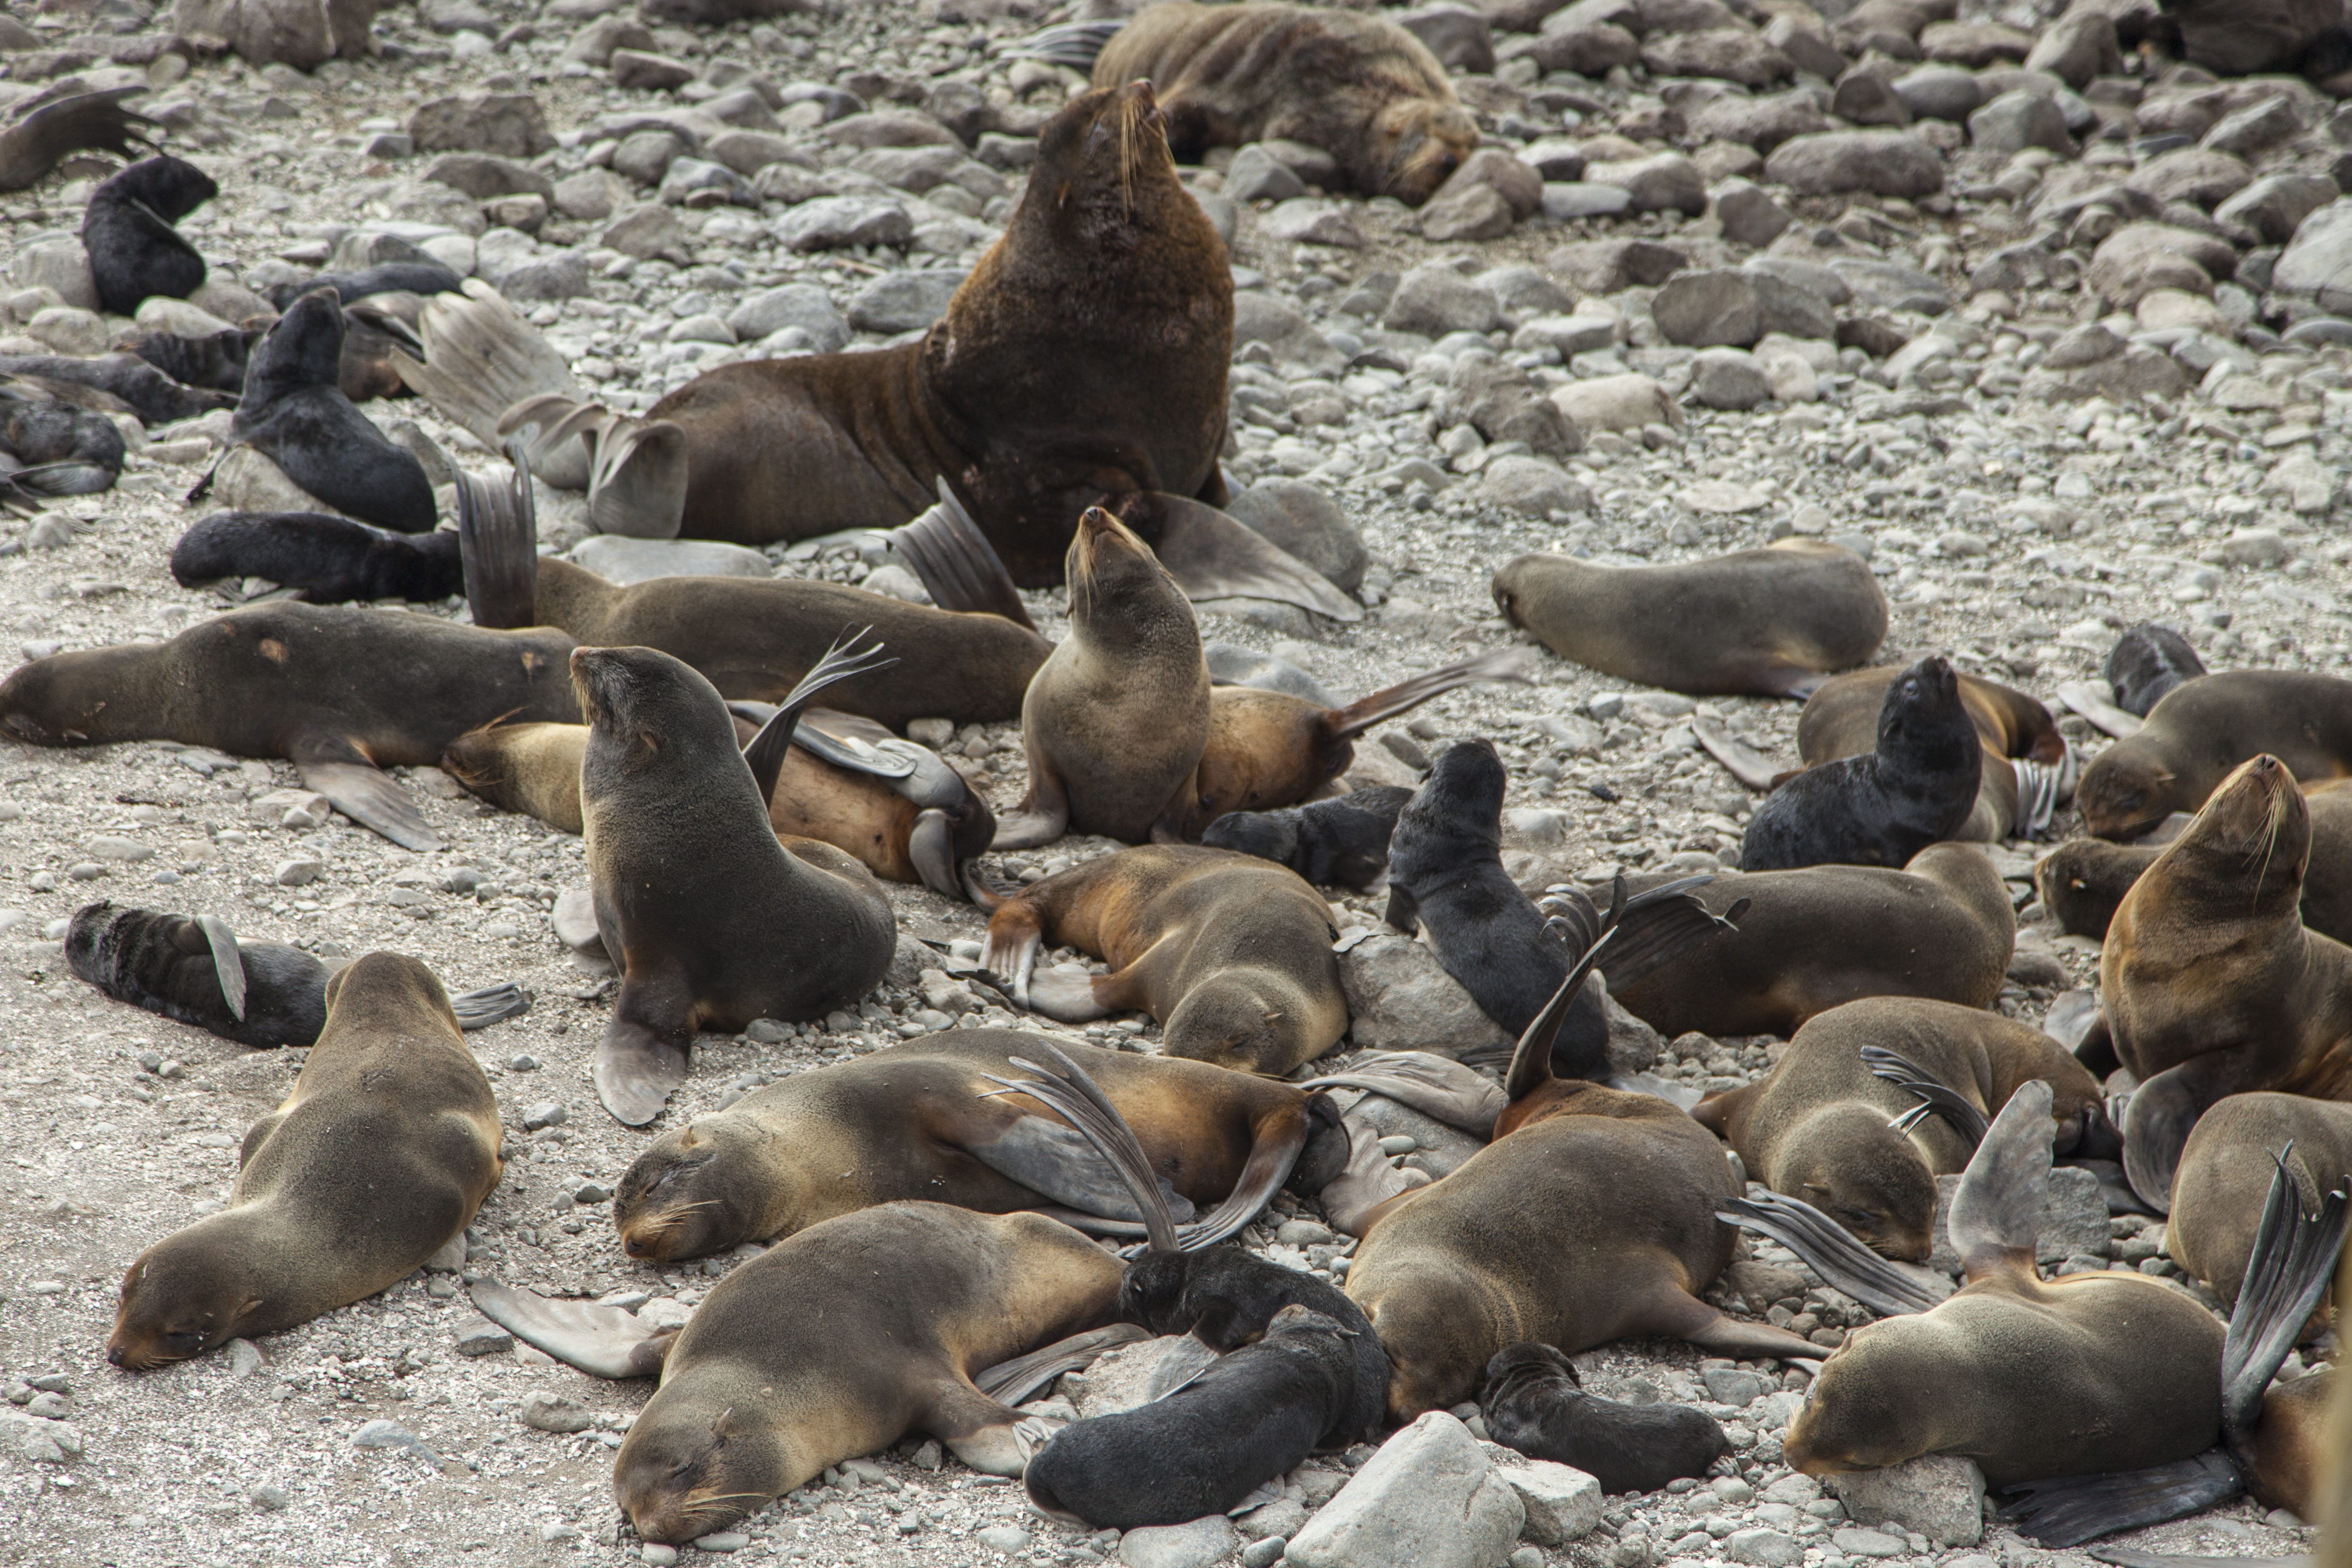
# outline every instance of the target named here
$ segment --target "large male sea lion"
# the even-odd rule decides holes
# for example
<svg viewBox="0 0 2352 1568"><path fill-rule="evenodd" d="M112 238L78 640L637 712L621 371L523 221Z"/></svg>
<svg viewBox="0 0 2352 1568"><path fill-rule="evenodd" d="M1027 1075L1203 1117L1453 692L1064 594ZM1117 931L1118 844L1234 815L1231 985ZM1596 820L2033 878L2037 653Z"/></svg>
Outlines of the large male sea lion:
<svg viewBox="0 0 2352 1568"><path fill-rule="evenodd" d="M2139 731L2108 748L2084 769L2075 800L2092 834L2125 840L2150 830L2174 812L2196 812L2234 767L2261 753L2276 756L2297 782L2309 784L2352 775L2352 679L2300 671L2236 670L2208 675L2179 684L2155 704Z"/></svg>

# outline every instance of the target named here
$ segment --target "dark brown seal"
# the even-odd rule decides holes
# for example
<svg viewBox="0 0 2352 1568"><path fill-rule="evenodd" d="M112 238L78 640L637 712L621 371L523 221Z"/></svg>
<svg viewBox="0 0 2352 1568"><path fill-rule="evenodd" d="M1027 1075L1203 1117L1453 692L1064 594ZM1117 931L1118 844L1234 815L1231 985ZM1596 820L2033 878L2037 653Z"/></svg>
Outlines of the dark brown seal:
<svg viewBox="0 0 2352 1568"><path fill-rule="evenodd" d="M79 151L105 151L129 158L134 146L151 146L142 131L156 122L123 106L126 100L150 90L144 84L61 95L55 87L34 95L17 121L0 132L0 190L19 191L38 183L67 157Z"/></svg>
<svg viewBox="0 0 2352 1568"><path fill-rule="evenodd" d="M151 295L184 300L203 285L206 272L204 258L171 226L218 194L216 183L192 163L170 154L160 154L133 163L98 185L86 208L81 231L101 308L112 313L130 316Z"/></svg>
<svg viewBox="0 0 2352 1568"><path fill-rule="evenodd" d="M1492 592L1506 620L1528 630L1555 653L1617 679L1692 694L1805 695L1830 672L1853 667L1870 658L1886 635L1887 602L1866 562L1840 545L1792 536L1768 546L1702 561L1662 566L1611 567L1558 554L1532 553L1516 557L1495 574Z"/></svg>
<svg viewBox="0 0 2352 1568"><path fill-rule="evenodd" d="M1696 895L1718 914L1742 897L1752 901L1737 931L1663 966L1615 994L1622 1005L1670 1038L1693 1030L1712 1036L1790 1035L1810 1017L1865 996L1918 995L1972 1007L1990 1007L1999 994L2014 944L2015 915L2004 885L1985 852L1975 845L1929 845L1903 869L1822 866L1796 870L1719 876Z"/></svg>
<svg viewBox="0 0 2352 1568"><path fill-rule="evenodd" d="M1146 1011L1163 1025L1162 1052L1244 1071L1281 1076L1330 1049L1349 1026L1348 1004L1339 981L1329 905L1289 868L1246 854L1192 846L1148 846L1098 858L1047 877L1000 902L982 890L983 907L992 907L982 965L1010 979L1022 1004L1065 1022L1082 1022L1132 1008ZM1112 965L1112 973L1092 977L1033 972L1042 945L1071 945Z"/></svg>
<svg viewBox="0 0 2352 1568"><path fill-rule="evenodd" d="M1979 677L1958 674L1958 696L1974 723L1981 747L1983 782L1966 821L1944 837L1970 841L1999 842L2011 837L2020 827L2020 783L2015 762L2022 760L2055 769L2066 763L2067 745L2047 708L2031 695ZM1824 682L1807 700L1797 729L1800 754L1807 769L1874 751L1877 744L1877 726L1885 694L1901 671L1892 666L1847 672Z"/></svg>
<svg viewBox="0 0 2352 1568"><path fill-rule="evenodd" d="M2112 921L2101 957L2100 990L2113 1056L2139 1079L2124 1116L2126 1171L2139 1198L2161 1213L2168 1207L2179 1152L2201 1114L2231 1094L2271 1089L2330 1100L2352 1100L2352 948L2305 928L2298 909L2311 842L2309 810L2283 762L2264 754L2240 765L2126 895ZM2211 676L2181 687L2167 703L2227 678Z"/></svg>
<svg viewBox="0 0 2352 1568"><path fill-rule="evenodd" d="M341 812L408 848L431 849L444 845L384 766L431 766L457 737L502 716L576 722L581 713L564 671L573 641L554 630L488 631L411 613L278 602L233 612L163 642L60 653L21 666L0 683L0 725L19 741L43 745L78 745L152 739L207 746L238 756L286 758Z"/></svg>
<svg viewBox="0 0 2352 1568"><path fill-rule="evenodd" d="M490 1085L465 1043L443 987L423 963L399 954L371 953L341 971L327 983L327 1020L286 1102L247 1131L229 1205L149 1247L128 1269L107 1357L114 1365L139 1371L199 1355L230 1341L280 1331L383 1289L416 1269L465 1228L502 1174L500 1112Z"/></svg>
<svg viewBox="0 0 2352 1568"><path fill-rule="evenodd" d="M2304 671L2221 671L2182 683L2156 702L2140 731L2111 746L2085 768L2075 798L2088 829L2097 837L2126 840L2154 828L2174 812L2196 812L2234 767L2262 753L2274 756L2304 784L2352 775L2352 680Z"/></svg>

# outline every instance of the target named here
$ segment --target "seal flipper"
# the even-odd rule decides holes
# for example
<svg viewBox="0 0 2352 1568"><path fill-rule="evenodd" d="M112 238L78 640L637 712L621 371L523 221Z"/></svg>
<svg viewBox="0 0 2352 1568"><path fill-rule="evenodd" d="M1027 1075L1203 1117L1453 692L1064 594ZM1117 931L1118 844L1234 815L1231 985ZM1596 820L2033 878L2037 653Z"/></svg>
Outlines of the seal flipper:
<svg viewBox="0 0 2352 1568"><path fill-rule="evenodd" d="M2244 1069L2252 1047L2241 1047L2194 1057L2144 1081L2132 1092L2123 1117L2125 1170L2136 1194L2157 1212L2168 1215L2170 1193L2184 1146L2197 1122L2210 1107L2252 1080Z"/></svg>
<svg viewBox="0 0 2352 1568"><path fill-rule="evenodd" d="M525 1015L530 1010L531 997L517 983L508 982L463 993L450 998L452 1009L462 1030L472 1031Z"/></svg>
<svg viewBox="0 0 2352 1568"><path fill-rule="evenodd" d="M1348 624L1363 620L1363 607L1320 574L1225 512L1205 503L1158 491L1129 496L1108 507L1150 544L1161 563L1191 600L1248 596L1291 604Z"/></svg>
<svg viewBox="0 0 2352 1568"><path fill-rule="evenodd" d="M421 852L446 848L446 842L433 830L412 798L347 736L311 734L296 739L289 752L306 786L326 796L336 810L403 847Z"/></svg>
<svg viewBox="0 0 2352 1568"><path fill-rule="evenodd" d="M1787 1247L1822 1279L1885 1317L1929 1311L1953 1292L1950 1279L1924 1268L1897 1265L1874 1254L1822 1212L1798 1199L1769 1194L1761 1198L1727 1200L1716 1215L1718 1220L1765 1235Z"/></svg>
<svg viewBox="0 0 2352 1568"><path fill-rule="evenodd" d="M1741 784L1751 790L1769 791L1780 771L1777 764L1734 734L1719 717L1705 713L1693 716L1692 731L1701 746Z"/></svg>
<svg viewBox="0 0 2352 1568"><path fill-rule="evenodd" d="M524 397L506 409L496 423L501 436L532 426L540 431L528 448L538 461L560 460L576 437L585 458L581 477L587 492L588 524L597 532L636 538L674 539L681 532L688 473L684 427L669 420L642 421L556 392Z"/></svg>
<svg viewBox="0 0 2352 1568"><path fill-rule="evenodd" d="M470 1299L482 1314L525 1342L592 1376L614 1380L657 1375L677 1330L651 1330L628 1310L584 1302L554 1300L488 1280L469 1287Z"/></svg>
<svg viewBox="0 0 2352 1568"><path fill-rule="evenodd" d="M1086 1215L1138 1223L1145 1217L1118 1171L1079 1131L1032 1114L1021 1116L1001 1133L986 1142L966 1142L965 1151L981 1163L1038 1194ZM1155 1174L1162 1202L1174 1220L1192 1219L1192 1205Z"/></svg>
<svg viewBox="0 0 2352 1568"><path fill-rule="evenodd" d="M509 447L515 471L504 484L484 482L461 467L456 469L457 531L466 595L476 626L502 629L536 626L536 520L530 472L519 442Z"/></svg>
<svg viewBox="0 0 2352 1568"><path fill-rule="evenodd" d="M1066 786L1053 771L1050 762L1031 761L1028 794L1018 806L1000 817L990 848L996 851L1038 847L1057 840L1066 832L1070 809Z"/></svg>
<svg viewBox="0 0 2352 1568"><path fill-rule="evenodd" d="M2032 1278L2040 1215L2047 1200L2055 1139L2052 1088L2045 1080L2031 1079L2015 1090L1994 1121L1960 1178L1947 1222L1947 1233L1970 1282L2002 1269L2020 1269Z"/></svg>
<svg viewBox="0 0 2352 1568"><path fill-rule="evenodd" d="M1342 1234L1360 1237L1367 1232L1373 1215L1389 1203L1414 1190L1393 1162L1381 1151L1378 1131L1360 1121L1346 1120L1342 1123L1349 1136L1348 1163L1341 1173L1325 1184L1318 1196L1330 1225Z"/></svg>
<svg viewBox="0 0 2352 1568"><path fill-rule="evenodd" d="M2017 1500L2001 1507L1999 1517L2043 1546L2066 1549L2116 1531L2147 1526L2200 1512L2243 1492L2243 1480L2235 1464L2216 1449L2189 1458L2132 1472L2020 1483L2004 1489L2004 1495Z"/></svg>
<svg viewBox="0 0 2352 1568"><path fill-rule="evenodd" d="M394 348L388 356L399 378L428 405L496 451L509 432L500 428L502 416L517 405L538 395L559 392L576 401L579 390L562 354L499 293L479 279L465 279L461 294L437 293L425 300L416 324L426 352L421 362ZM532 460L541 479L557 489L578 490L587 485L589 464L585 447L568 441L533 447Z"/></svg>
<svg viewBox="0 0 2352 1568"><path fill-rule="evenodd" d="M1118 1322L1066 1338L977 1373L971 1381L982 1394L1013 1406L1021 1404L1053 1379L1066 1372L1083 1372L1108 1351L1152 1338L1150 1330L1129 1322Z"/></svg>
<svg viewBox="0 0 2352 1568"><path fill-rule="evenodd" d="M917 1417L914 1426L940 1440L960 1460L982 1474L1019 1477L1032 1454L1059 1424L1034 1422L1004 1404L983 1394L961 1376L950 1374L953 1379L934 1389L929 1408Z"/></svg>
<svg viewBox="0 0 2352 1568"><path fill-rule="evenodd" d="M2226 1557L2144 1552L2112 1547L2094 1547L2086 1553L2093 1559L2122 1568L2319 1568L2319 1560L2312 1554L2281 1557L2233 1556Z"/></svg>
<svg viewBox="0 0 2352 1568"><path fill-rule="evenodd" d="M880 535L909 563L936 605L950 611L994 614L1031 631L1036 629L1007 571L982 531L941 476L937 481L940 501L906 524Z"/></svg>
<svg viewBox="0 0 2352 1568"><path fill-rule="evenodd" d="M1454 1127L1485 1136L1508 1101L1502 1089L1487 1078L1449 1058L1422 1050L1360 1054L1343 1072L1318 1077L1299 1083L1302 1089L1354 1088L1382 1096Z"/></svg>
<svg viewBox="0 0 2352 1568"><path fill-rule="evenodd" d="M1906 1132L1931 1113L1942 1117L1973 1150L1980 1145L1990 1125L1981 1110L1914 1063L1887 1047L1867 1045L1861 1047L1859 1055L1873 1075L1918 1097L1922 1103L1897 1119L1892 1125Z"/></svg>
<svg viewBox="0 0 2352 1568"><path fill-rule="evenodd" d="M860 649L854 645L871 631L871 626L841 636L800 679L744 749L744 761L750 765L763 807L772 796L787 751L794 740L801 716L818 692L845 679L898 662L896 658L880 658L884 645L878 639L872 647Z"/></svg>
<svg viewBox="0 0 2352 1568"><path fill-rule="evenodd" d="M2222 1407L2224 1439L2233 1451L2242 1450L2261 1420L2264 1394L2329 1284L2343 1248L2352 1209L2344 1186L2325 1194L2316 1213L2303 1215L2297 1187L2284 1157L2293 1150L2292 1142L2284 1152L2273 1152L2274 1172L2224 1344L2222 1363Z"/></svg>
<svg viewBox="0 0 2352 1568"><path fill-rule="evenodd" d="M247 978L237 940L232 929L223 921L213 915L199 915L191 923L202 936L211 956L225 1002L233 1016L241 1023L246 1019Z"/></svg>
<svg viewBox="0 0 2352 1568"><path fill-rule="evenodd" d="M946 812L935 808L919 811L908 837L908 855L923 886L949 900L969 900L958 874L953 826Z"/></svg>
<svg viewBox="0 0 2352 1568"><path fill-rule="evenodd" d="M1354 739L1376 724L1407 711L1437 696L1470 684L1495 681L1531 683L1528 669L1532 661L1528 649L1510 647L1422 673L1331 711L1324 721L1327 733L1335 738Z"/></svg>
<svg viewBox="0 0 2352 1568"><path fill-rule="evenodd" d="M1116 1108L1073 1059L1042 1037L1036 1043L1041 1053L1054 1058L1058 1072L1016 1056L1010 1064L1035 1077L1016 1081L982 1074L1003 1092L1026 1093L1061 1115L1104 1156L1128 1185L1146 1226L1150 1251L1171 1253L1187 1249L1180 1246L1173 1216L1162 1196L1160 1180L1140 1143Z"/></svg>
<svg viewBox="0 0 2352 1568"><path fill-rule="evenodd" d="M680 975L666 971L650 975L624 957L624 975L613 1015L593 1060L593 1074L600 1100L617 1120L631 1127L646 1124L662 1112L669 1094L686 1081L694 1022L692 989Z"/></svg>
<svg viewBox="0 0 2352 1568"><path fill-rule="evenodd" d="M1126 18L1062 24L1041 30L1003 51L1012 58L1037 59L1085 73L1089 72L1111 39L1128 25Z"/></svg>
<svg viewBox="0 0 2352 1568"><path fill-rule="evenodd" d="M2135 734L2143 727L2144 719L2113 704L2095 683L2084 679L2060 682L2054 691L2060 702L2104 732L2116 739L2124 739Z"/></svg>

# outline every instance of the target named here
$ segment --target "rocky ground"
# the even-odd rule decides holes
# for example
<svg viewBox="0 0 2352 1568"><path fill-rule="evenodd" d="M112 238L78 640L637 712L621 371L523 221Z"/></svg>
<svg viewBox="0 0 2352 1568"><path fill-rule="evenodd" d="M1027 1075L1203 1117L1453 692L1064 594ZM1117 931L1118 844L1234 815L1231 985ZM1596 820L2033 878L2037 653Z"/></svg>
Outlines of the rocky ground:
<svg viewBox="0 0 2352 1568"><path fill-rule="evenodd" d="M1250 604L1204 613L1208 635L1290 660L1342 699L1512 638L1486 591L1493 567L1524 549L1682 561L1800 531L1864 551L1895 602L1887 659L1934 650L2048 699L2144 617L2182 625L2212 666L2341 670L2347 649L2341 469L2352 409L2338 165L2352 121L2298 79L2227 79L2121 54L2097 17L1913 5L1488 1L1486 11L1420 14L1493 147L1427 210L1316 193L1329 169L1298 147L1255 148L1188 177L1233 240L1240 320L1228 467L1237 481L1298 480L1337 504L1312 552L1368 605L1356 626ZM590 1381L486 1329L452 1273L429 1273L289 1334L137 1378L102 1363L120 1273L140 1249L225 1198L239 1135L292 1081L299 1054L248 1051L104 1000L66 973L56 937L92 898L223 914L242 932L343 956L384 946L423 955L455 990L511 978L532 993L531 1013L472 1037L509 1118L509 1175L470 1231L466 1277L689 1309L734 1260L655 1270L620 1257L604 1199L644 1139L610 1122L586 1080L608 994L550 934L550 904L583 879L580 843L475 803L431 769L407 777L450 848L419 857L310 809L287 765L148 744L0 757L0 1562L140 1564L671 1562L618 1523L609 1461L646 1389ZM192 46L141 0L66 1L0 22L1 100L59 79L146 83L164 144L212 171L223 194L182 226L214 264L195 309L235 321L264 289L402 237L506 289L598 397L629 409L729 358L881 342L925 325L1018 195L1034 128L1078 81L1003 47L1060 12L1041 5L867 0L720 26L642 21L610 0L429 0L377 17L373 58L257 68ZM1831 1498L1777 1462L1803 1374L1715 1363L1678 1342L1632 1342L1579 1358L1596 1393L1704 1403L1740 1444L1709 1483L1533 1522L1513 1565L1849 1567L1866 1559L1992 1568L2085 1561L1978 1524L1965 1474L1921 1474L1894 1501ZM1635 690L1545 656L1531 684L1452 694L1364 744L1356 776L1402 782L1450 736L1490 735L1512 765L1509 863L1527 883L1732 861L1751 796L1694 745L1689 700ZM814 1483L702 1549L806 1564L1271 1563L1370 1451L1316 1459L1237 1526L1089 1536L1030 1515L1017 1491L912 1442ZM7 531L0 603L24 655L166 636L268 584L183 591L163 565L226 426L139 431L120 486ZM905 945L891 984L851 1017L708 1041L673 1117L962 1015L1008 1021ZM11 279L3 352L94 352L110 341L71 240L92 174L71 169L0 202ZM2040 915L2023 843L1998 849L2023 910L2009 1009L2032 1020L2095 961ZM1724 1300L1832 1343L1860 1311L1765 1247L1727 1279ZM2309 1532L2243 1502L2131 1539L2153 1549L2272 1556L2303 1549ZM1415 1435L1454 1462L1371 1475L1353 1496L1410 1512L1488 1460L1443 1423ZM2156 1230L2077 1212L2053 1265L2167 1269ZM1769 1042L1668 1042L1657 1070L1696 1089L1741 1083L1771 1060ZM1286 1198L1250 1237L1299 1266L1343 1273L1347 1248ZM1011 726L939 736L1002 805L1022 785ZM411 399L370 411L478 469L497 460L451 421ZM1762 751L1794 764L1794 704L1710 703ZM971 909L902 888L892 898L909 937L975 939ZM847 549L770 552L774 569L863 580L879 562ZM1487 1568L1512 1546L1450 1535L1423 1560ZM1107 845L1078 841L988 868L1033 877ZM578 541L577 499L541 492L551 542ZM150 302L157 324L202 327L189 306ZM1346 926L1376 927L1378 900L1346 898ZM1132 1019L1088 1033L1151 1044Z"/></svg>

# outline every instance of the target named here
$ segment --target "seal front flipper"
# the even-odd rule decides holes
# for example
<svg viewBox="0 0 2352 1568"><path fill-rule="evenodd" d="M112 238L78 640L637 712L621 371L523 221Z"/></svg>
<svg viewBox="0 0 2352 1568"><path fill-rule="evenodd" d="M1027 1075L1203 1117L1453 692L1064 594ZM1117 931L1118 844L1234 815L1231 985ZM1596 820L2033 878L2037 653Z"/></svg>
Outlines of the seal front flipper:
<svg viewBox="0 0 2352 1568"><path fill-rule="evenodd" d="M999 818L997 830L990 847L994 851L1039 847L1061 838L1066 831L1069 819L1069 803L1066 788L1047 762L1032 758L1028 793L1019 806Z"/></svg>
<svg viewBox="0 0 2352 1568"><path fill-rule="evenodd" d="M982 1394L1008 1405L1017 1405L1065 1372L1083 1372L1108 1351L1152 1338L1149 1330L1132 1323L1120 1322L1085 1331L977 1373L971 1381Z"/></svg>
<svg viewBox="0 0 2352 1568"><path fill-rule="evenodd" d="M1145 1217L1118 1172L1076 1131L1034 1115L1023 1115L997 1136L984 1142L968 1142L963 1146L974 1160L1025 1187L1084 1215L1138 1223ZM1187 1222L1194 1216L1191 1203L1155 1174L1163 1202L1175 1220Z"/></svg>
<svg viewBox="0 0 2352 1568"><path fill-rule="evenodd" d="M1885 1316L1927 1312L1953 1292L1950 1279L1929 1270L1895 1264L1874 1254L1822 1212L1798 1199L1769 1194L1761 1198L1727 1200L1717 1213L1718 1220L1762 1234L1787 1247L1822 1280Z"/></svg>
<svg viewBox="0 0 2352 1568"><path fill-rule="evenodd" d="M527 1343L592 1376L614 1380L656 1375L677 1331L650 1329L627 1310L577 1301L557 1300L488 1280L469 1287L470 1299L483 1315Z"/></svg>
<svg viewBox="0 0 2352 1568"><path fill-rule="evenodd" d="M2136 1471L2021 1483L2005 1489L2004 1496L2017 1500L2002 1506L1998 1517L2043 1546L2065 1549L2124 1530L2139 1528L2199 1512L2242 1493L2244 1485L2235 1464L2214 1449L2184 1460ZM2153 1562L2189 1562L2192 1559L2158 1559ZM2119 1562L2126 1554L2116 1554L2104 1560Z"/></svg>
<svg viewBox="0 0 2352 1568"><path fill-rule="evenodd" d="M2115 739L2127 739L2144 727L2144 719L2115 705L2095 682L2084 680L2060 682L2054 690L2059 702Z"/></svg>
<svg viewBox="0 0 2352 1568"><path fill-rule="evenodd" d="M1018 1477L1052 1428L1036 1425L1008 1405L983 1394L960 1376L940 1384L930 1395L929 1406L912 1425L940 1439L961 1461L981 1474Z"/></svg>
<svg viewBox="0 0 2352 1568"><path fill-rule="evenodd" d="M940 501L903 526L880 535L909 563L938 607L950 611L994 614L1033 631L1035 627L1001 558L942 477L937 481Z"/></svg>
<svg viewBox="0 0 2352 1568"><path fill-rule="evenodd" d="M945 898L962 900L968 897L959 876L953 824L946 812L934 808L919 812L908 841L908 855L924 886Z"/></svg>
<svg viewBox="0 0 2352 1568"><path fill-rule="evenodd" d="M1756 791L1768 791L1780 771L1777 764L1732 732L1726 722L1714 714L1695 714L1691 729L1703 748L1746 786Z"/></svg>
<svg viewBox="0 0 2352 1568"><path fill-rule="evenodd" d="M2158 1214L2169 1213L2171 1189L2184 1146L2198 1120L2216 1102L2248 1083L2263 1081L2250 1068L2255 1047L2241 1047L2194 1057L2146 1080L2133 1091L2122 1118L2125 1169L2135 1193Z"/></svg>
<svg viewBox="0 0 2352 1568"><path fill-rule="evenodd" d="M449 998L461 1030L475 1031L529 1013L532 1000L519 984L509 982L464 993Z"/></svg>
<svg viewBox="0 0 2352 1568"><path fill-rule="evenodd" d="M338 735L313 735L298 738L288 752L307 787L325 795L338 811L404 847L421 852L446 848L446 842L434 831L406 792L371 761L349 737Z"/></svg>
<svg viewBox="0 0 2352 1568"><path fill-rule="evenodd" d="M1893 1124L1906 1132L1930 1113L1942 1116L1972 1149L1980 1145L1990 1123L1979 1108L1899 1054L1884 1047L1866 1045L1860 1048L1860 1058L1874 1076L1918 1096L1922 1102Z"/></svg>
<svg viewBox="0 0 2352 1568"><path fill-rule="evenodd" d="M509 449L515 470L506 483L484 482L461 467L456 469L457 531L466 595L476 626L497 630L538 625L536 606L537 579L535 506L528 470L519 443Z"/></svg>
<svg viewBox="0 0 2352 1568"><path fill-rule="evenodd" d="M1379 1131L1362 1121L1348 1120L1343 1124L1349 1135L1349 1158L1343 1172L1328 1183L1318 1195L1330 1225L1343 1235L1362 1237L1376 1214L1391 1201L1416 1190L1391 1159L1381 1151Z"/></svg>
<svg viewBox="0 0 2352 1568"><path fill-rule="evenodd" d="M1110 509L1149 542L1159 559L1190 600L1248 597L1287 603L1349 624L1363 619L1363 608L1328 579L1223 511L1202 502L1157 491L1121 499Z"/></svg>
<svg viewBox="0 0 2352 1568"><path fill-rule="evenodd" d="M665 1108L669 1095L688 1079L688 1062L685 1045L646 1023L626 1016L634 1000L641 1003L644 987L632 976L625 975L616 1010L597 1049L593 1072L600 1100L616 1120L629 1126L641 1126L657 1117ZM690 1040L690 1026L677 1032Z"/></svg>

